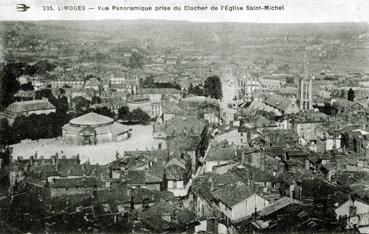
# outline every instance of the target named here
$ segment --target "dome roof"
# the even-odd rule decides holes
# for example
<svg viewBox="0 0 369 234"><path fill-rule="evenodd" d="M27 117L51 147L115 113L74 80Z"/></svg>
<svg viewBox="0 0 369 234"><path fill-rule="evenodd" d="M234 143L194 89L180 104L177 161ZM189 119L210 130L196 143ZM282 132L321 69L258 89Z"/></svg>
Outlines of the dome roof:
<svg viewBox="0 0 369 234"><path fill-rule="evenodd" d="M107 124L112 123L115 121L111 118L95 113L93 112L91 112L89 113L73 119L68 123L75 125L94 126Z"/></svg>

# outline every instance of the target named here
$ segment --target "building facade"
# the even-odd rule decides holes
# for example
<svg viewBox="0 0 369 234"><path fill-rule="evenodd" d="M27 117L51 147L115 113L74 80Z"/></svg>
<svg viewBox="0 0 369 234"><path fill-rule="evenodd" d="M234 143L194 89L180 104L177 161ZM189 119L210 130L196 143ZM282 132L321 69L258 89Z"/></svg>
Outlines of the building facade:
<svg viewBox="0 0 369 234"><path fill-rule="evenodd" d="M71 120L68 124L64 125L62 129L62 137L65 142L69 144L82 145L92 145L109 142L116 141L121 141L130 137L131 133L131 129L119 123L108 117L97 114L93 112L89 113Z"/></svg>

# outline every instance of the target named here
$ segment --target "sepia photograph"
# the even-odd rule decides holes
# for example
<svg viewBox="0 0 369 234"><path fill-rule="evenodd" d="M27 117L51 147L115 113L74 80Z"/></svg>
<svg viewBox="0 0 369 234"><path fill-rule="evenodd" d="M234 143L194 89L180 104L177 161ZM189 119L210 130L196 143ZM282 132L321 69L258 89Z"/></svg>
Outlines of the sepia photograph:
<svg viewBox="0 0 369 234"><path fill-rule="evenodd" d="M369 233L369 2L337 0L280 0L259 1L251 0L123 0L47 0L23 1L3 0L0 4L0 233L197 233L201 234L292 233Z"/></svg>

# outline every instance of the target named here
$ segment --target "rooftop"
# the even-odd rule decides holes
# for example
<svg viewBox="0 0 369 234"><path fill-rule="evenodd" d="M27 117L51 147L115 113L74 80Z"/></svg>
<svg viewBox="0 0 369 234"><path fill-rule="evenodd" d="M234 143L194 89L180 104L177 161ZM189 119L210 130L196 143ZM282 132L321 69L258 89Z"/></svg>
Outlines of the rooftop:
<svg viewBox="0 0 369 234"><path fill-rule="evenodd" d="M282 197L282 198L271 204L260 211L259 215L262 216L266 216L271 214L287 206L294 204L302 204L302 202L288 197Z"/></svg>
<svg viewBox="0 0 369 234"><path fill-rule="evenodd" d="M241 185L236 185L229 188L225 188L220 190L214 191L213 194L223 203L228 207L230 208L235 205L246 199L254 193L254 192L251 188L244 184L239 184Z"/></svg>
<svg viewBox="0 0 369 234"><path fill-rule="evenodd" d="M288 99L276 94L272 94L267 97L266 96L265 102L266 104L271 106L283 112L287 111L286 110L293 102L292 100Z"/></svg>
<svg viewBox="0 0 369 234"><path fill-rule="evenodd" d="M109 124L114 122L114 120L113 119L93 112L89 112L91 113L88 113L79 117L73 119L68 122L74 125L91 125L89 126L98 125Z"/></svg>
<svg viewBox="0 0 369 234"><path fill-rule="evenodd" d="M50 103L47 99L42 99L38 100L33 100L17 102L13 103L7 108L7 112L19 113L23 112L32 111L42 110L55 109L55 106Z"/></svg>

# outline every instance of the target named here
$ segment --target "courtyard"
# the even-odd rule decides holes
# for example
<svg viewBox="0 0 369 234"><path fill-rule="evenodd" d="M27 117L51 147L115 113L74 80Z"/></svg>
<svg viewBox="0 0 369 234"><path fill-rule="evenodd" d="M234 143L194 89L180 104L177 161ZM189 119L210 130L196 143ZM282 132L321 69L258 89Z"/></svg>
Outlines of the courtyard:
<svg viewBox="0 0 369 234"><path fill-rule="evenodd" d="M124 141L107 143L96 145L72 145L64 143L61 137L49 139L41 139L37 141L25 140L20 143L12 145L13 149L13 159L19 157L28 158L37 152L37 156L47 158L57 153L60 155L64 155L69 158L70 157L78 154L82 162L90 161L93 164L105 164L110 162L116 158L116 153L123 154L123 151L146 150L152 149L155 145L155 141L152 136L153 128L152 124L148 125L135 125L129 126L132 130L132 134L130 138Z"/></svg>

